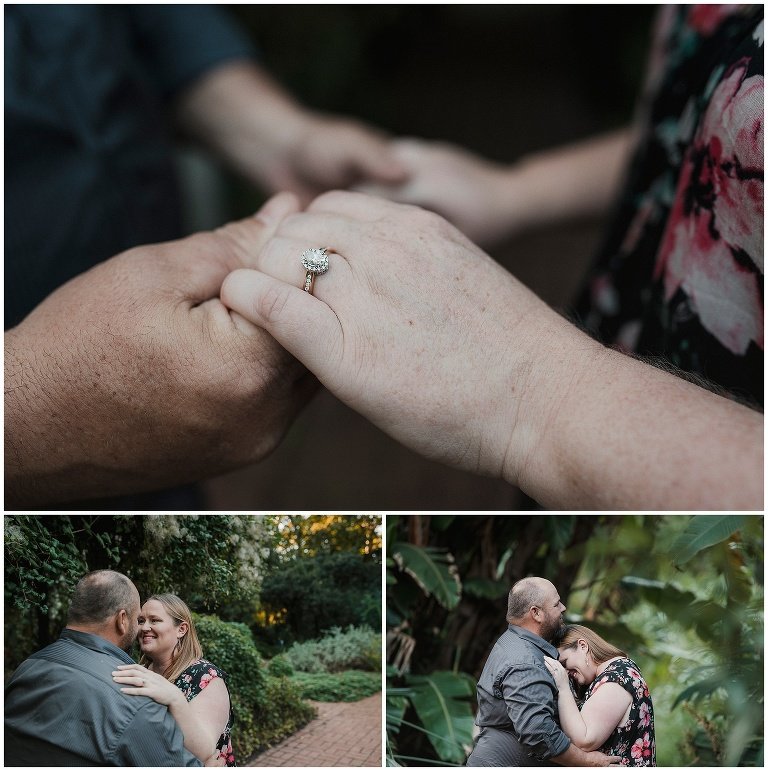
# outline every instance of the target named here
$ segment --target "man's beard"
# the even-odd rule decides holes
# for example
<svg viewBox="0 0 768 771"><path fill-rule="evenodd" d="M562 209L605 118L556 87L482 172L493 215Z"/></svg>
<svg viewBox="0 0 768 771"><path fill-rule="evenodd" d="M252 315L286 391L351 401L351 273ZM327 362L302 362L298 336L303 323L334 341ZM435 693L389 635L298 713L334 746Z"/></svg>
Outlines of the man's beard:
<svg viewBox="0 0 768 771"><path fill-rule="evenodd" d="M133 647L138 635L138 631L136 634L130 635L126 635L121 642L120 648L129 655L131 655Z"/></svg>
<svg viewBox="0 0 768 771"><path fill-rule="evenodd" d="M541 633L542 638L551 643L552 641L560 630L565 626L562 615L545 626L542 626Z"/></svg>

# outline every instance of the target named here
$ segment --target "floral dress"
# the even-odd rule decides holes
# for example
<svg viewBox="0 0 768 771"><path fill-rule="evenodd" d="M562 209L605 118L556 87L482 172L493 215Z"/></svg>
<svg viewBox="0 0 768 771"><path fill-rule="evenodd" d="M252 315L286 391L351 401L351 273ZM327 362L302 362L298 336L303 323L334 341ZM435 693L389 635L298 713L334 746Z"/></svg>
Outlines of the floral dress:
<svg viewBox="0 0 768 771"><path fill-rule="evenodd" d="M617 683L632 696L632 702L626 723L617 727L599 751L621 758L621 766L656 766L654 718L652 702L648 687L637 666L631 659L621 658L609 664L586 691L585 700L589 698L605 683Z"/></svg>
<svg viewBox="0 0 768 771"><path fill-rule="evenodd" d="M188 702L192 701L214 678L221 678L226 682L227 674L210 662L204 659L200 659L189 666L181 673L174 683L184 694ZM226 766L236 766L231 740L231 732L233 724L233 716L230 699L230 708L229 717L224 731L216 744L219 760L224 759Z"/></svg>
<svg viewBox="0 0 768 771"><path fill-rule="evenodd" d="M575 309L576 321L605 343L637 355L666 360L685 372L700 376L755 407L763 404L763 293L764 275L763 252L763 5L665 5L659 10L645 90L637 111L637 146L614 218Z"/></svg>

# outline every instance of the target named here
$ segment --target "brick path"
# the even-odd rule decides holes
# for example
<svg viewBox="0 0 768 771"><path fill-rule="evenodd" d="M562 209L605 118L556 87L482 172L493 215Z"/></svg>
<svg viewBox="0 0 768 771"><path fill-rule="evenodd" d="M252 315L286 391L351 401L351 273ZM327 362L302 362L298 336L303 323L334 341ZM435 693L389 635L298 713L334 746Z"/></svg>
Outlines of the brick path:
<svg viewBox="0 0 768 771"><path fill-rule="evenodd" d="M382 729L382 697L379 693L356 702L340 703L310 702L318 709L318 717L303 728L277 745L256 756L248 765L262 767L382 767L381 737Z"/></svg>

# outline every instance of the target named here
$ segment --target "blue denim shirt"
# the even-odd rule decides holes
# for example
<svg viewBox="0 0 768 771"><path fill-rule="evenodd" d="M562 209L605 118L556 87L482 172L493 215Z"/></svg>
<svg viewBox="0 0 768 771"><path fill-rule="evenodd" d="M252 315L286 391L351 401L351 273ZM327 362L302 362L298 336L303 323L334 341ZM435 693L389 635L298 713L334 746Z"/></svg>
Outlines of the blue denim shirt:
<svg viewBox="0 0 768 771"><path fill-rule="evenodd" d="M120 691L121 686L112 680L111 672L120 664L134 662L126 653L101 637L65 628L57 641L25 660L17 669L5 690L5 766L202 766L201 762L184 748L182 733L166 707L145 696L127 696Z"/></svg>
<svg viewBox="0 0 768 771"><path fill-rule="evenodd" d="M477 685L478 710L475 723L481 727L494 727L510 732L529 754L540 760L546 760L562 753L569 747L570 741L560 728L558 722L557 700L558 692L554 680L544 665L544 655L557 659L558 651L542 638L520 627L509 625L508 629L495 644L487 660Z"/></svg>

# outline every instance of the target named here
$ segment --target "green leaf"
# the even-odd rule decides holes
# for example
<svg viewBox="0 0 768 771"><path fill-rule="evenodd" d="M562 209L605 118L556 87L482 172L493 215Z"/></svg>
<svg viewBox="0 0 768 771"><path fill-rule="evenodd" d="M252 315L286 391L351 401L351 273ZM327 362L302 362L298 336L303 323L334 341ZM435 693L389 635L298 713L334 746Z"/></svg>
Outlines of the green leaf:
<svg viewBox="0 0 768 771"><path fill-rule="evenodd" d="M456 518L455 515L431 515L430 520L430 527L437 531L444 531L451 525Z"/></svg>
<svg viewBox="0 0 768 771"><path fill-rule="evenodd" d="M468 676L444 671L437 671L428 675L408 677L407 682L413 690L411 702L418 717L427 732L427 736L441 760L456 763L463 763L467 754L471 749L474 718L469 700L474 696L474 682Z"/></svg>
<svg viewBox="0 0 768 771"><path fill-rule="evenodd" d="M397 692L403 691L405 695L394 695L395 691L388 688L386 700L386 711L385 715L387 728L393 733L398 733L403 718L408 705L408 698L405 697L411 695L410 689L397 689Z"/></svg>
<svg viewBox="0 0 768 771"><path fill-rule="evenodd" d="M719 689L725 689L726 683L720 674L717 676L705 679L695 683L682 691L677 697L672 706L674 710L681 702L696 701L715 692Z"/></svg>
<svg viewBox="0 0 768 771"><path fill-rule="evenodd" d="M670 545L667 551L677 565L681 566L702 550L728 539L733 533L744 527L745 517L738 515L695 515L686 528Z"/></svg>
<svg viewBox="0 0 768 771"><path fill-rule="evenodd" d="M450 610L457 606L461 595L461 582L452 555L442 550L431 547L419 547L406 543L394 543L393 548L393 556L401 570L410 575L426 595L434 597L442 606Z"/></svg>
<svg viewBox="0 0 768 771"><path fill-rule="evenodd" d="M509 547L503 554L500 559L497 567L495 576L496 580L500 580L503 576L506 565L509 559L512 555L514 551L514 547Z"/></svg>
<svg viewBox="0 0 768 771"><path fill-rule="evenodd" d="M506 595L508 591L508 586L506 582L498 581L494 581L487 579L468 579L463 584L463 590L466 595L482 598L491 599L495 599Z"/></svg>

